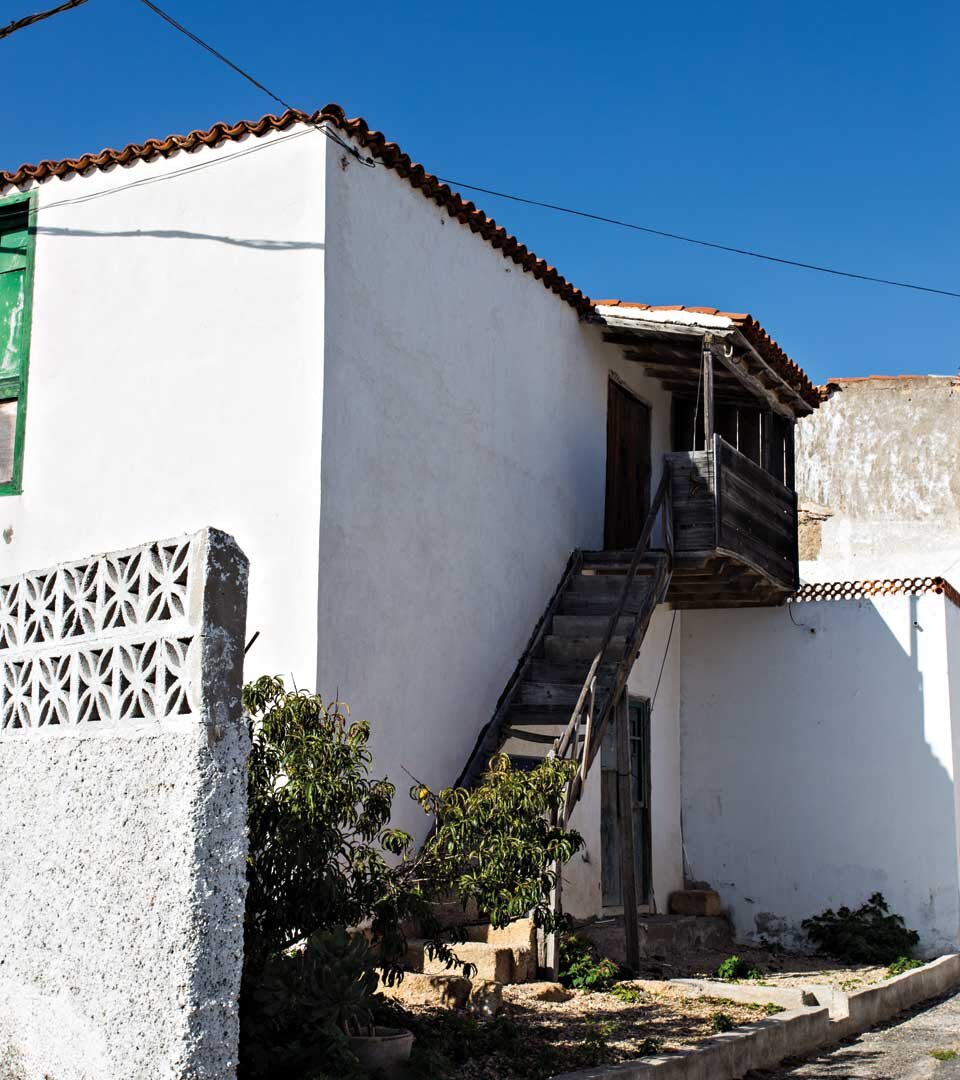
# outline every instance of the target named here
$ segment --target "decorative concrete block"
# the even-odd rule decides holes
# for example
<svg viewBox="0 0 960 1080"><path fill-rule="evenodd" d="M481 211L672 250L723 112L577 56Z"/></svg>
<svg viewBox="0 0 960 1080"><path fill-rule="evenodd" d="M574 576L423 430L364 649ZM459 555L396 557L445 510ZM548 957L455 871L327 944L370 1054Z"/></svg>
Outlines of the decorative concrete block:
<svg viewBox="0 0 960 1080"><path fill-rule="evenodd" d="M469 1007L471 1011L478 1015L491 1018L498 1014L503 1006L502 983L493 980L482 978L474 978L471 982L469 1001Z"/></svg>
<svg viewBox="0 0 960 1080"><path fill-rule="evenodd" d="M514 983L514 961L513 950L508 947L475 942L465 942L452 945L452 950L461 962L474 965L476 969L473 977L504 983ZM442 961L423 956L423 972L427 974L438 974L449 973Z"/></svg>
<svg viewBox="0 0 960 1080"><path fill-rule="evenodd" d="M21 1080L231 1080L235 1075L238 1037L237 998L242 961L246 842L246 758L250 743L240 706L248 562L230 537L210 528L189 536L83 559L0 582L0 867L0 907L5 915L0 947L0 1059Z"/></svg>

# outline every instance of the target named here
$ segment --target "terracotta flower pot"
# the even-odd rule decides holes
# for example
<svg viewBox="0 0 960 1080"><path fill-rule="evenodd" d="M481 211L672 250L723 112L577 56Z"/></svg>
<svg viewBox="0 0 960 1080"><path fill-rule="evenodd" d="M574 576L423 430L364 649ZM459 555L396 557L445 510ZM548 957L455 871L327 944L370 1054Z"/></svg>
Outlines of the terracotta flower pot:
<svg viewBox="0 0 960 1080"><path fill-rule="evenodd" d="M401 1063L410 1057L414 1036L409 1030L377 1026L374 1030L375 1034L368 1036L351 1036L349 1040L351 1050L366 1071L389 1080L401 1080L403 1074Z"/></svg>

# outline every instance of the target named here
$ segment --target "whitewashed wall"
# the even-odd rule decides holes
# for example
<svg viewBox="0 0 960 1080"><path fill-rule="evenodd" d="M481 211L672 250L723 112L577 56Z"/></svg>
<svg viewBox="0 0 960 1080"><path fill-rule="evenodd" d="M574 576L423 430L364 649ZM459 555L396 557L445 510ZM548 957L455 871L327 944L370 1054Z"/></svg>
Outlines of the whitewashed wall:
<svg viewBox="0 0 960 1080"><path fill-rule="evenodd" d="M639 657L631 673L628 685L629 694L649 699L653 704L651 715L651 793L652 873L654 909L660 913L667 912L670 892L684 888L681 825L680 745L679 717L683 655L682 626L687 613L661 606L655 613Z"/></svg>
<svg viewBox="0 0 960 1080"><path fill-rule="evenodd" d="M321 516L319 680L323 689L347 699L355 715L371 720L377 767L388 769L398 785L397 824L422 835L427 821L405 798L409 771L433 785L455 780L557 583L571 549L602 544L608 374L614 368L653 405L655 463L669 446L669 398L555 295L386 169L345 168L332 153L328 170L326 384L323 435L323 511Z"/></svg>
<svg viewBox="0 0 960 1080"><path fill-rule="evenodd" d="M294 672L300 685L311 685L315 675L317 546L320 492L319 469L323 387L324 161L327 139L305 129L299 138L274 135L81 177L50 181L40 186L35 285L22 497L0 497L0 577L67 556L134 543L143 536L188 532L211 520L240 539L252 562L248 627L262 634L248 656L248 674ZM161 182L184 168L220 162ZM80 196L89 202L54 205Z"/></svg>
<svg viewBox="0 0 960 1080"><path fill-rule="evenodd" d="M730 909L741 941L767 937L795 943L802 919L839 904L857 905L877 889L921 936L923 949L930 953L955 949L960 941L956 777L960 695L956 685L960 638L956 609L941 596L929 595L797 604L791 608L685 612L683 622L683 676L681 720L684 847L690 876L713 883Z"/></svg>

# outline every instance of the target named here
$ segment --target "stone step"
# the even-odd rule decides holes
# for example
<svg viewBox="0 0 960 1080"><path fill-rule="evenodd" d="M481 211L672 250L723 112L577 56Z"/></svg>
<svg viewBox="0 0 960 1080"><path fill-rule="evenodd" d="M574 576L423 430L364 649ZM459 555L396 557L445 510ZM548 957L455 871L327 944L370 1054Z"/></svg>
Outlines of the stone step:
<svg viewBox="0 0 960 1080"><path fill-rule="evenodd" d="M722 906L719 894L710 889L685 889L676 891L670 894L668 902L668 909L671 914L704 917L719 917L722 913Z"/></svg>
<svg viewBox="0 0 960 1080"><path fill-rule="evenodd" d="M477 967L473 979L487 979L506 984L533 981L537 976L536 931L531 920L524 919L499 930L485 924L462 928L468 940L450 946L458 959ZM412 939L408 944L406 968L427 975L456 975L460 969L447 969L443 962L425 955L425 941Z"/></svg>

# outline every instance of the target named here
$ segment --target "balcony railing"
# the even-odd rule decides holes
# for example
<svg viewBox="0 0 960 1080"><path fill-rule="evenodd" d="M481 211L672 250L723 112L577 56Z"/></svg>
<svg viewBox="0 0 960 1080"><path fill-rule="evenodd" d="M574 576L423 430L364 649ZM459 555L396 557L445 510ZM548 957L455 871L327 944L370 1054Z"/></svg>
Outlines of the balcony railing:
<svg viewBox="0 0 960 1080"><path fill-rule="evenodd" d="M722 555L742 564L784 591L794 591L798 585L797 498L795 493L716 434L707 450L667 454L673 474L674 539L677 561L689 564Z"/></svg>

